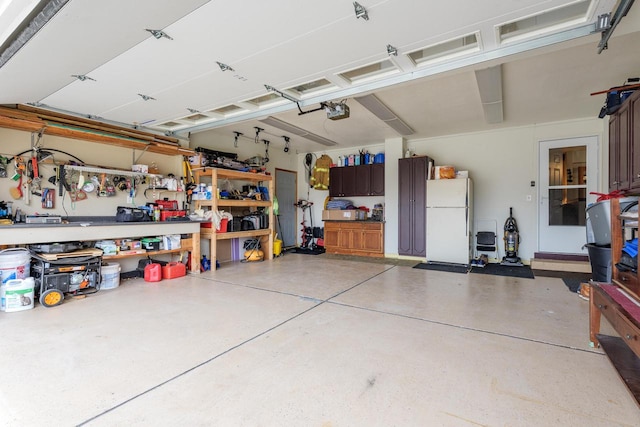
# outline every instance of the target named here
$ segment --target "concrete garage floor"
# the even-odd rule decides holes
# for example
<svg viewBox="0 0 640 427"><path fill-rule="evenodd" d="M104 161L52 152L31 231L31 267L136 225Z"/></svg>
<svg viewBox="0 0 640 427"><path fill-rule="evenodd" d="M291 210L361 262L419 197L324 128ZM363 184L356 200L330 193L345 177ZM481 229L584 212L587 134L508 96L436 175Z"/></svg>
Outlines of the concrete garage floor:
<svg viewBox="0 0 640 427"><path fill-rule="evenodd" d="M570 292L560 279L543 277L534 280L421 270L392 263L371 263L333 257L289 254L269 262L225 265L216 272L153 283L139 279L123 281L118 289L101 291L84 299L67 299L62 306L0 314L0 426L132 426L582 426L631 426L640 424L640 411L602 351L588 347L588 303ZM606 323L602 332L612 332Z"/></svg>

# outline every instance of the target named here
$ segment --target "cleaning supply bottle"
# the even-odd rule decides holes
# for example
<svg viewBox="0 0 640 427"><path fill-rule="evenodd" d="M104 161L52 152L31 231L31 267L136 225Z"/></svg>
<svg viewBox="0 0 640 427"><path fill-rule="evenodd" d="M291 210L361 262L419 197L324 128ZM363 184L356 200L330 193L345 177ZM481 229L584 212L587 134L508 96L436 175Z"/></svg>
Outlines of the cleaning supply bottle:
<svg viewBox="0 0 640 427"><path fill-rule="evenodd" d="M201 272L208 271L211 269L211 264L210 260L207 259L205 255L202 256L201 267Z"/></svg>

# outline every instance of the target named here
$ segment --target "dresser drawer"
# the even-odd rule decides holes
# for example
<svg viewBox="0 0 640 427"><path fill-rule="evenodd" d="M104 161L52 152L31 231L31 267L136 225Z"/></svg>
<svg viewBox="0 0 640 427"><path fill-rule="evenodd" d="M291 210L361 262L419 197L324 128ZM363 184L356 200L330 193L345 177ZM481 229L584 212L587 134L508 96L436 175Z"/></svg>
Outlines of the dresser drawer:
<svg viewBox="0 0 640 427"><path fill-rule="evenodd" d="M618 278L617 283L619 284L629 291L636 295L640 294L640 285L638 281L637 273L618 271Z"/></svg>
<svg viewBox="0 0 640 427"><path fill-rule="evenodd" d="M611 305L611 303L599 292L594 292L591 290L593 297L594 304L611 324L615 327L617 320L617 313Z"/></svg>
<svg viewBox="0 0 640 427"><path fill-rule="evenodd" d="M634 353L640 357L640 332L638 328L629 320L625 317L619 315L617 322L617 330L621 337L627 345Z"/></svg>

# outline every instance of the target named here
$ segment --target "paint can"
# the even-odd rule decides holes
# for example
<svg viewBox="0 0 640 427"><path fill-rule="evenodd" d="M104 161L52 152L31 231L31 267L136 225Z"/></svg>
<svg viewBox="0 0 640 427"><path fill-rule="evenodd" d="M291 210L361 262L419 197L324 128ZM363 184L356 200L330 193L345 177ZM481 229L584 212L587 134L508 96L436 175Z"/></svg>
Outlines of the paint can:
<svg viewBox="0 0 640 427"><path fill-rule="evenodd" d="M34 291L35 281L33 277L29 277L25 279L12 279L2 283L0 286L0 311L11 312L24 311L22 310L33 309L35 296Z"/></svg>
<svg viewBox="0 0 640 427"><path fill-rule="evenodd" d="M120 270L121 272L120 264L116 263L111 263L105 264L101 267L101 274L102 278L100 286L100 290L114 289L118 287L120 282Z"/></svg>
<svg viewBox="0 0 640 427"><path fill-rule="evenodd" d="M10 280L19 279L27 279L30 275L30 266L31 256L28 250L23 248L13 248L0 251L0 282L4 283Z"/></svg>

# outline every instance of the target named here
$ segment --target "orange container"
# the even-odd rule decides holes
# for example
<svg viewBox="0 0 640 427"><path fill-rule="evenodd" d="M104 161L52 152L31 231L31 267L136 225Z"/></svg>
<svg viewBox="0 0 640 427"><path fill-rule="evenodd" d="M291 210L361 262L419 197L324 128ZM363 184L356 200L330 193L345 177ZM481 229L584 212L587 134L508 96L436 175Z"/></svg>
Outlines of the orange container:
<svg viewBox="0 0 640 427"><path fill-rule="evenodd" d="M226 233L227 231L228 222L228 218L223 218L221 219L220 230L216 230L216 233Z"/></svg>
<svg viewBox="0 0 640 427"><path fill-rule="evenodd" d="M186 275L186 267L183 263L177 262L171 262L162 267L162 279L171 279L179 277L182 277Z"/></svg>
<svg viewBox="0 0 640 427"><path fill-rule="evenodd" d="M152 263L145 266L144 271L144 280L150 282L156 282L162 280L162 266L158 263Z"/></svg>

